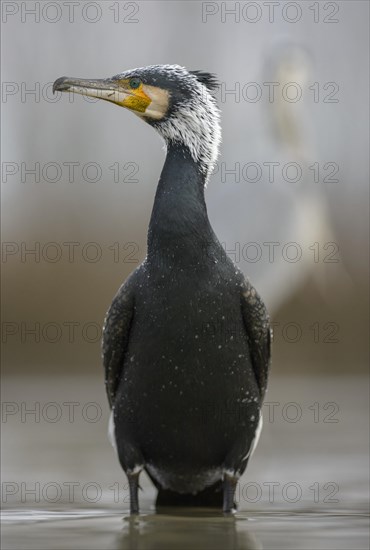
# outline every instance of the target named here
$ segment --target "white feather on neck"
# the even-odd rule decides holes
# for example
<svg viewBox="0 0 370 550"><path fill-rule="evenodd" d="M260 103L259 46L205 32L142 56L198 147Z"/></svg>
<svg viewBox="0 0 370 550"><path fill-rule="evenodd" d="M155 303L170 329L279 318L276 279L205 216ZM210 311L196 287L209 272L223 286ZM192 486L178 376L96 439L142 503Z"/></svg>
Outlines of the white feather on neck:
<svg viewBox="0 0 370 550"><path fill-rule="evenodd" d="M187 72L186 69L178 68L183 70L187 77L191 77L192 91L191 98L184 100L168 118L161 121L157 128L159 132L165 140L167 142L183 143L189 150L195 162L199 163L202 171L205 175L205 183L206 185L214 167L218 155L221 138L220 115L215 98L210 94L205 85L199 82L196 77Z"/></svg>

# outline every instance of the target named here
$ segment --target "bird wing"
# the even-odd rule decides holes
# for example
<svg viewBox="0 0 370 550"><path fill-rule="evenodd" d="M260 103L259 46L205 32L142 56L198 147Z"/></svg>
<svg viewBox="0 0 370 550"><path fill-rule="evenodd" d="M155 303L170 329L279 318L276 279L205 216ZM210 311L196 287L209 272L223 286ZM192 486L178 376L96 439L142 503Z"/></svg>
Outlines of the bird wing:
<svg viewBox="0 0 370 550"><path fill-rule="evenodd" d="M103 332L102 350L106 389L110 406L113 406L118 386L121 379L124 357L127 348L134 312L134 293L129 278L121 287L114 298L105 318Z"/></svg>
<svg viewBox="0 0 370 550"><path fill-rule="evenodd" d="M270 366L271 350L271 333L269 317L265 305L255 289L248 280L244 280L242 284L241 303L242 314L249 344L252 364L256 379L260 390L262 399L266 391Z"/></svg>

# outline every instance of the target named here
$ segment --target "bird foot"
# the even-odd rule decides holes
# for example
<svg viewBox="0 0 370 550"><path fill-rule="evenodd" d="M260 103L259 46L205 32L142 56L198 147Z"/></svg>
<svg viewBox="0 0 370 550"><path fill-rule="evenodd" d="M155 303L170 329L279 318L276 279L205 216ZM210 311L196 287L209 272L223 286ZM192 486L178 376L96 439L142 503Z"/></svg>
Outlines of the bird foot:
<svg viewBox="0 0 370 550"><path fill-rule="evenodd" d="M231 476L225 473L223 484L223 511L224 515L230 515L234 514L236 510L236 506L234 501L236 488L238 480L235 476Z"/></svg>
<svg viewBox="0 0 370 550"><path fill-rule="evenodd" d="M139 501L138 496L139 482L139 478L140 472L128 474L127 475L129 487L130 503L130 515L139 515Z"/></svg>

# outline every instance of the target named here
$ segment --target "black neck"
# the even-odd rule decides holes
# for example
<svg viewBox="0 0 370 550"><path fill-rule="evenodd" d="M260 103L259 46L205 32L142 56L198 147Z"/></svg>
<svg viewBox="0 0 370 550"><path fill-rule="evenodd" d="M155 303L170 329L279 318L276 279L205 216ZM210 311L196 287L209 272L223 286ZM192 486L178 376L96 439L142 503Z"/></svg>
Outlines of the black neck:
<svg viewBox="0 0 370 550"><path fill-rule="evenodd" d="M181 144L169 144L165 162L158 185L148 232L148 259L162 261L195 261L198 256L204 253L204 249L210 241L214 240L214 234L208 219L204 196L205 176L200 167L193 159L187 147Z"/></svg>

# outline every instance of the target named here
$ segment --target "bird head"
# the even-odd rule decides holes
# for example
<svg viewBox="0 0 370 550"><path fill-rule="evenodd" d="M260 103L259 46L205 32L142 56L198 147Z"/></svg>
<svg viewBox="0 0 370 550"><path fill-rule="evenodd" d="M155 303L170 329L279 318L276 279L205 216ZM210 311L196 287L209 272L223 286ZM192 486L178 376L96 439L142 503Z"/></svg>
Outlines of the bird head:
<svg viewBox="0 0 370 550"><path fill-rule="evenodd" d="M85 79L62 77L56 80L53 87L53 91L69 92L102 99L128 109L155 128L167 144L176 143L188 148L195 162L199 163L202 171L206 174L210 173L216 160L221 136L218 107L212 94L218 85L213 74L197 71L189 71L179 65L154 65L147 67L129 70L106 79Z"/></svg>

